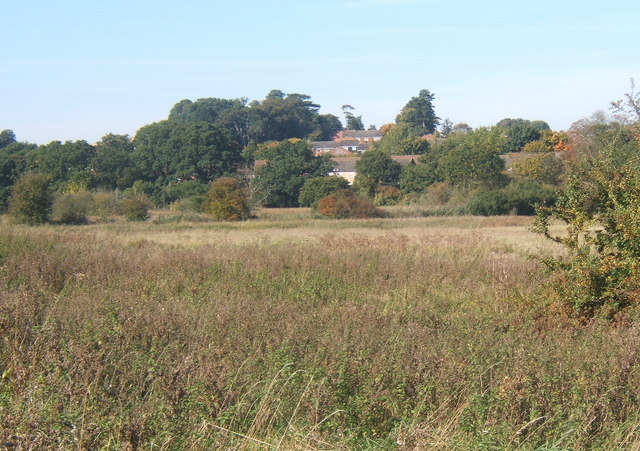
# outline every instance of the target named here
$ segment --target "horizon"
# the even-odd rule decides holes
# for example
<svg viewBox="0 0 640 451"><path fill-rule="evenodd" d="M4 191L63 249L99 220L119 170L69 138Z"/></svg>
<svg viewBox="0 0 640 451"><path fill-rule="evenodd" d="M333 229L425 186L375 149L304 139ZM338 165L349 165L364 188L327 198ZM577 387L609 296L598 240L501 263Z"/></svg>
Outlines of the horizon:
<svg viewBox="0 0 640 451"><path fill-rule="evenodd" d="M341 105L352 104L356 116L361 115L366 128L392 122L403 106L423 88L433 93L436 116L476 128L493 125L506 117L545 121L555 130L566 130L576 121L607 108L629 90L629 80L640 73L640 64L634 57L633 37L640 31L640 5L624 1L610 2L605 10L596 0L545 1L514 6L498 0L480 5L469 1L417 0L331 0L320 5L281 1L277 6L251 0L236 4L208 4L192 1L177 5L170 1L126 3L118 0L105 4L89 4L74 0L58 4L11 3L4 8L9 22L0 32L6 46L4 66L0 72L6 92L0 101L0 128L13 130L18 140L41 144L56 140L85 140L92 143L109 133L134 135L141 126L166 119L172 106L181 100L214 97L262 100L271 89L309 95L323 114L334 114L344 122Z"/></svg>

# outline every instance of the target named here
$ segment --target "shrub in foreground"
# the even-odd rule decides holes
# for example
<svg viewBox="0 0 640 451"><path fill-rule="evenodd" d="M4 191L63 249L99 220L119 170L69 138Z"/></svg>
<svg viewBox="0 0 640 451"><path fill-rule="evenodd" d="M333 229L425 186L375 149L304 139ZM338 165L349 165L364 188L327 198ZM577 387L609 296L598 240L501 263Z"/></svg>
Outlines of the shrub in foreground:
<svg viewBox="0 0 640 451"><path fill-rule="evenodd" d="M240 181L234 178L227 177L223 177L213 181L205 197L203 208L203 212L210 214L215 220L232 221L238 221L245 220L251 217L251 212L248 193Z"/></svg>
<svg viewBox="0 0 640 451"><path fill-rule="evenodd" d="M318 203L318 211L323 215L327 217L340 219L345 218L361 218L378 217L382 216L382 211L378 209L367 199L350 190L340 190L322 199Z"/></svg>
<svg viewBox="0 0 640 451"><path fill-rule="evenodd" d="M8 213L15 222L33 225L45 223L49 218L53 204L53 195L50 188L51 178L43 174L28 173L20 178L14 186L9 203Z"/></svg>

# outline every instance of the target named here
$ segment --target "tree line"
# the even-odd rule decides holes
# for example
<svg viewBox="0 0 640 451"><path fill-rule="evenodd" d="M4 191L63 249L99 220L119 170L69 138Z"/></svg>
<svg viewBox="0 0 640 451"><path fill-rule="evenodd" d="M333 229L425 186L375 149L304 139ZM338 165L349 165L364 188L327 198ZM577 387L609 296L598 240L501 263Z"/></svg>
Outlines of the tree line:
<svg viewBox="0 0 640 451"><path fill-rule="evenodd" d="M81 191L116 191L145 195L154 205L163 206L187 199L198 209L211 182L222 177L235 177L247 185L254 201L268 207L316 206L319 194L326 194L345 183L326 179L333 163L326 157L313 156L310 141L331 139L344 127L337 116L319 113L320 107L306 95L273 90L262 100L208 98L178 101L171 109L166 120L142 126L133 137L109 133L93 145L83 141L56 141L40 146L18 141L11 130L0 132L0 209L6 210L14 184L24 173L46 174L51 191L59 195ZM453 123L436 115L433 94L426 88L410 99L397 115L394 123L381 126L382 139L372 144L358 163L356 182L350 188L379 205L428 199L447 204L465 198L462 210L478 214L531 213L535 202L552 203L555 188L561 184L566 165L576 150L591 146L602 131L614 127L617 121L585 125L578 123L567 132L553 132L545 121L507 118L492 126L474 129L463 123ZM391 159L391 155L419 155L418 164L401 167ZM362 118L352 113L353 107L344 104L345 124L362 128ZM526 153L528 158L518 159L507 173L502 155L507 153ZM267 164L248 177L255 159L268 160Z"/></svg>

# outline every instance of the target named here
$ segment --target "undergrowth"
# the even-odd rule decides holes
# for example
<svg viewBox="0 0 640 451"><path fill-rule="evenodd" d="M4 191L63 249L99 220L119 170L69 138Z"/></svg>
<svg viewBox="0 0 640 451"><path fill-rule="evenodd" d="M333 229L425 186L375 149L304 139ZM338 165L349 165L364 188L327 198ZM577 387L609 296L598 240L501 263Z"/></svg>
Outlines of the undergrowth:
<svg viewBox="0 0 640 451"><path fill-rule="evenodd" d="M477 234L449 237L432 234L413 240L391 232L382 238L334 234L317 240L288 243L215 244L191 249L139 240L128 244L78 228L24 228L3 225L0 246L0 442L21 448L194 449L512 449L618 448L639 446L640 330L631 309L615 321L581 322L564 313L537 262L502 244L497 245Z"/></svg>

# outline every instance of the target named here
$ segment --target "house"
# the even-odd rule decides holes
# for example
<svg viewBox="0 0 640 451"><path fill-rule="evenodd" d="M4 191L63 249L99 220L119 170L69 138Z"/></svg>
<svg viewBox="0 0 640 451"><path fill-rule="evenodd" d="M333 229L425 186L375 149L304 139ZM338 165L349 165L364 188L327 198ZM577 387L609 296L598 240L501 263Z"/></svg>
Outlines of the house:
<svg viewBox="0 0 640 451"><path fill-rule="evenodd" d="M358 140L362 144L380 140L383 136L383 132L379 130L344 130L337 133L336 137L334 139L335 141L352 140Z"/></svg>
<svg viewBox="0 0 640 451"><path fill-rule="evenodd" d="M361 153L369 149L369 142L363 142L353 139L347 140L335 141L316 141L311 143L312 149L314 156L318 156L327 155L339 157L340 156L354 156L355 153Z"/></svg>

